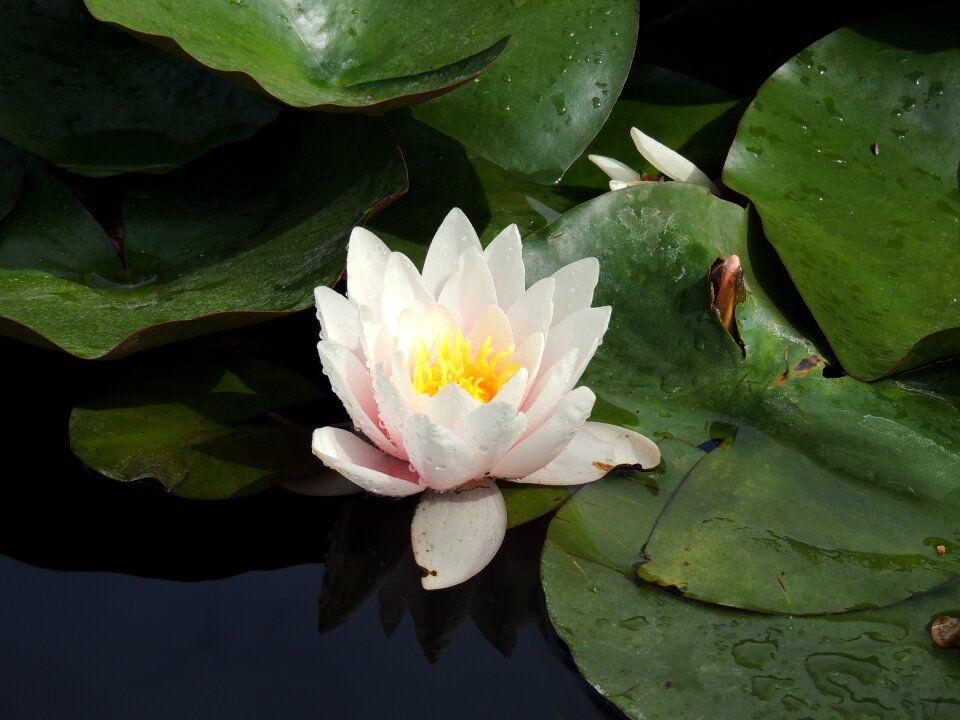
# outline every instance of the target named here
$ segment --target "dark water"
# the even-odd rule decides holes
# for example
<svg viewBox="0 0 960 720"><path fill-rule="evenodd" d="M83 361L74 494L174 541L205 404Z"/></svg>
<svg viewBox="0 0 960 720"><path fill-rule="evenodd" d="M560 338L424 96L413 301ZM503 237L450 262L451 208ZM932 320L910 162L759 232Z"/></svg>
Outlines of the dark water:
<svg viewBox="0 0 960 720"><path fill-rule="evenodd" d="M472 582L448 591L422 592L408 549L411 502L306 498L276 488L255 497L213 502L181 500L150 484L123 485L84 469L69 450L67 426L72 404L108 386L118 373L136 370L136 361L88 363L0 339L0 363L8 380L3 408L11 425L0 440L4 464L0 525L0 719L69 718L383 718L568 718L574 720L622 717L580 678L546 618L536 569L547 523L540 521L511 531L496 561ZM312 364L312 336L296 326L294 336L307 338L304 366ZM291 321L312 329L311 318Z"/></svg>

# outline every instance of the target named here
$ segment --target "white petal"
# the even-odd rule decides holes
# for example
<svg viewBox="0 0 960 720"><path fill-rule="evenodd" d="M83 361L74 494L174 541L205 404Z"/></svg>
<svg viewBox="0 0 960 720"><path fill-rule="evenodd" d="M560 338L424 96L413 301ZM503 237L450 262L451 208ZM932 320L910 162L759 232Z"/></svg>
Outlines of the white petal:
<svg viewBox="0 0 960 720"><path fill-rule="evenodd" d="M552 277L542 279L530 287L507 311L507 315L513 329L514 336L517 343L521 343L530 335L537 332L547 333L552 323L554 308L555 281Z"/></svg>
<svg viewBox="0 0 960 720"><path fill-rule="evenodd" d="M633 127L630 132L635 145L642 156L651 164L667 176L675 180L703 186L716 195L721 194L710 178L691 162L675 151L643 133L638 129Z"/></svg>
<svg viewBox="0 0 960 720"><path fill-rule="evenodd" d="M432 423L449 428L454 428L468 415L482 404L457 383L449 383L441 388L435 395L426 399L422 404L422 413L427 415Z"/></svg>
<svg viewBox="0 0 960 720"><path fill-rule="evenodd" d="M371 370L380 364L385 364L389 373L395 348L394 337L378 318L380 314L367 307L362 305L359 309L360 327L360 340L363 358L368 369Z"/></svg>
<svg viewBox="0 0 960 720"><path fill-rule="evenodd" d="M528 418L528 431L531 432L539 427L556 406L560 399L568 393L579 378L574 378L574 372L577 367L580 353L579 348L573 347L559 361L539 375L538 379L533 388L529 393L524 404L524 411Z"/></svg>
<svg viewBox="0 0 960 720"><path fill-rule="evenodd" d="M522 248L520 235L516 224L511 224L498 234L488 245L483 254L493 276L497 294L497 303L504 308L509 308L525 291L525 268L522 257Z"/></svg>
<svg viewBox="0 0 960 720"><path fill-rule="evenodd" d="M410 471L407 462L388 456L349 432L338 428L326 427L315 430L313 437L313 451L325 464L368 492L391 496L406 496L422 491L417 474Z"/></svg>
<svg viewBox="0 0 960 720"><path fill-rule="evenodd" d="M392 381L385 366L380 363L373 374L374 391L379 411L379 418L390 440L397 447L401 460L406 458L405 444L403 438L403 430L407 419L411 414L410 408L402 392Z"/></svg>
<svg viewBox="0 0 960 720"><path fill-rule="evenodd" d="M321 339L330 340L344 346L355 354L360 350L360 325L357 307L341 294L326 286L317 286L314 292L317 310L317 315L321 329Z"/></svg>
<svg viewBox="0 0 960 720"><path fill-rule="evenodd" d="M435 490L449 490L478 477L478 459L476 451L450 429L431 422L429 417L424 414L411 415L404 426L404 440L410 461L416 469L421 479L421 483Z"/></svg>
<svg viewBox="0 0 960 720"><path fill-rule="evenodd" d="M398 449L391 443L378 426L379 410L374 397L372 380L369 372L363 363L344 347L330 341L321 341L318 345L318 350L324 370L330 381L332 388L343 404L355 426L383 451L395 456L399 454Z"/></svg>
<svg viewBox="0 0 960 720"><path fill-rule="evenodd" d="M580 351L578 362L573 372L571 384L576 384L595 353L609 324L611 309L608 305L602 307L586 308L575 312L549 330L544 350L541 367L542 371L546 371L562 358L571 348L577 347Z"/></svg>
<svg viewBox="0 0 960 720"><path fill-rule="evenodd" d="M480 349L485 341L489 336L494 354L508 347L514 347L514 337L510 322L502 308L496 305L489 305L480 311L472 328L467 334L465 339L470 341L472 354L476 354Z"/></svg>
<svg viewBox="0 0 960 720"><path fill-rule="evenodd" d="M517 371L504 385L491 401L495 401L509 405L515 409L513 410L518 410L526 394L528 384L529 376L528 370L522 365Z"/></svg>
<svg viewBox="0 0 960 720"><path fill-rule="evenodd" d="M517 481L523 483L551 485L569 485L587 483L599 479L617 466L639 466L646 470L654 469L660 462L660 453L657 445L644 436L629 429L603 423L587 422L560 454L548 465Z"/></svg>
<svg viewBox="0 0 960 720"><path fill-rule="evenodd" d="M615 191L620 190L640 184L641 181L631 182L627 182L616 180L610 180L608 184L611 191Z"/></svg>
<svg viewBox="0 0 960 720"><path fill-rule="evenodd" d="M445 588L461 583L479 573L496 555L506 531L506 509L502 494L492 481L482 481L466 489L445 493L427 491L420 499L411 526L411 537L415 561L425 572L422 582L423 587L429 590Z"/></svg>
<svg viewBox="0 0 960 720"><path fill-rule="evenodd" d="M456 324L449 310L441 305L433 305L425 315L419 315L409 311L401 314L397 335L396 348L406 353L413 360L416 356L415 350L421 341L430 349L435 341L441 340L449 329L453 335L456 328Z"/></svg>
<svg viewBox="0 0 960 720"><path fill-rule="evenodd" d="M555 281L554 304L552 323L553 327L574 312L590 307L593 298L593 294L599 278L599 261L593 257L587 257L565 266L552 275Z"/></svg>
<svg viewBox="0 0 960 720"><path fill-rule="evenodd" d="M422 276L425 286L434 298L438 297L441 289L457 268L458 259L467 248L473 247L479 252L482 246L472 225L460 209L454 208L448 214L438 229L428 249L424 264Z"/></svg>
<svg viewBox="0 0 960 720"><path fill-rule="evenodd" d="M287 490L302 495L320 497L332 497L358 493L364 491L361 487L333 469L323 468L322 472L315 475L285 481L279 484Z"/></svg>
<svg viewBox="0 0 960 720"><path fill-rule="evenodd" d="M347 263L347 296L355 305L371 307L379 315L385 270L390 251L383 242L372 233L361 227L354 227L348 244Z"/></svg>
<svg viewBox="0 0 960 720"><path fill-rule="evenodd" d="M602 171L612 180L618 181L626 183L639 181L642 179L640 174L625 164L615 159L601 155L591 154L587 158Z"/></svg>
<svg viewBox="0 0 960 720"><path fill-rule="evenodd" d="M384 324L393 332L396 332L401 313L408 310L418 315L424 315L435 303L434 296L428 292L417 269L409 258L401 253L394 252L390 255L387 261L383 280L384 284L381 309Z"/></svg>
<svg viewBox="0 0 960 720"><path fill-rule="evenodd" d="M450 278L441 291L437 302L449 309L459 327L469 331L482 309L490 305L496 305L496 288L490 271L480 251L474 248L467 248L460 257L457 270Z"/></svg>
<svg viewBox="0 0 960 720"><path fill-rule="evenodd" d="M529 392L538 376L545 344L545 333L538 332L530 335L517 347L512 356L512 362L519 364L526 369L528 376L524 395Z"/></svg>
<svg viewBox="0 0 960 720"><path fill-rule="evenodd" d="M508 478L519 478L528 476L552 462L569 443L584 423L592 410L595 399L593 392L587 387L578 387L563 398L558 404L554 413L535 431L512 447L493 467L491 474L497 477Z"/></svg>
<svg viewBox="0 0 960 720"><path fill-rule="evenodd" d="M509 403L494 400L482 405L467 416L456 430L457 434L467 442L468 446L475 449L479 458L478 475L486 474L509 448L519 439L527 426L527 419L525 415L518 412L516 406Z"/></svg>

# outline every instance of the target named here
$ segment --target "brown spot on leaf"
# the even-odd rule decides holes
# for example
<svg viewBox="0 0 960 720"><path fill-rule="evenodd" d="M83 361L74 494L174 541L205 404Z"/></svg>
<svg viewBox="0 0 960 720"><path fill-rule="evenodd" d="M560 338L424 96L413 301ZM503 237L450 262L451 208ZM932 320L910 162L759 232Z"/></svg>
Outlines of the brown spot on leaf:
<svg viewBox="0 0 960 720"><path fill-rule="evenodd" d="M593 466L600 470L604 472L608 472L612 470L615 466L610 464L599 461L593 461Z"/></svg>
<svg viewBox="0 0 960 720"><path fill-rule="evenodd" d="M793 377L803 377L809 374L815 370L825 366L825 361L815 353L800 360L793 369L787 368L771 385L778 386L783 384Z"/></svg>
<svg viewBox="0 0 960 720"><path fill-rule="evenodd" d="M934 643L941 647L960 647L960 620L950 616L941 616L935 619L931 627L931 636Z"/></svg>

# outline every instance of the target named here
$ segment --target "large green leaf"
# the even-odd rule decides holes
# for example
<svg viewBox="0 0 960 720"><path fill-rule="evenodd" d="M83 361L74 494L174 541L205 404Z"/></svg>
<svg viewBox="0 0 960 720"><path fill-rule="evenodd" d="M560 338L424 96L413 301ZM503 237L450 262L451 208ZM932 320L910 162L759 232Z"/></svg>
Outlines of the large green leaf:
<svg viewBox="0 0 960 720"><path fill-rule="evenodd" d="M951 718L959 716L960 661L955 652L933 646L928 624L941 613L956 615L960 606L960 586L953 582L928 594L888 608L835 615L801 618L744 613L687 600L656 586L637 583L633 566L650 527L687 472L705 457L702 452L674 440L663 441L664 470L604 480L582 489L551 522L541 568L550 618L587 681L632 718L720 719L761 718Z"/></svg>
<svg viewBox="0 0 960 720"><path fill-rule="evenodd" d="M784 293L782 273L758 236L748 236L747 212L688 184L668 183L609 193L572 210L524 244L530 281L582 256L597 256L602 270L595 303L614 307L610 329L583 382L634 421L625 423L652 437L673 437L695 446L714 439L722 443L687 477L646 540L645 555L632 548L642 579L685 590L689 597L758 610L794 614L830 612L889 604L926 590L960 573L960 553L936 554L935 545L960 546L955 518L960 506L960 423L955 386L940 381L939 391L917 379L866 384L848 377L824 377L824 363L770 299L768 292ZM711 309L708 274L714 259L736 253L744 260L748 295L737 315L746 358ZM613 536L619 533L616 515L594 520Z"/></svg>
<svg viewBox="0 0 960 720"><path fill-rule="evenodd" d="M960 11L941 7L897 15L840 30L813 45L788 62L764 84L742 122L724 170L724 182L755 202L770 239L846 370L857 378L872 379L960 352L960 190L957 183L960 154L960 49L956 42Z"/></svg>
<svg viewBox="0 0 960 720"><path fill-rule="evenodd" d="M417 107L416 116L473 149L496 164L536 182L553 183L573 163L607 119L625 81L635 48L639 8L634 0L612 0L599 6L588 0L473 0L456 4L461 16L478 18L486 33L493 28L511 36L511 43L490 71L463 88Z"/></svg>
<svg viewBox="0 0 960 720"><path fill-rule="evenodd" d="M0 135L18 146L71 171L87 175L102 176L128 172L160 172L172 169L218 145L244 138L275 118L280 106L212 75L191 63L138 42L123 33L94 21L76 0L39 0L5 3L0 6L0 24L7 35L0 53Z"/></svg>
<svg viewBox="0 0 960 720"><path fill-rule="evenodd" d="M123 0L83 0L96 17L139 34L160 38L208 67L254 84L285 103L300 107L336 107L359 108L406 102L444 92L480 74L500 53L508 42L501 24L492 24L486 14L463 15L461 5L437 1L385 5L377 0L272 0L263 3L244 0L146 0L132 4Z"/></svg>
<svg viewBox="0 0 960 720"><path fill-rule="evenodd" d="M380 120L290 114L247 142L220 149L185 168L163 176L131 177L121 186L126 272L100 227L44 165L8 149L3 152L26 169L26 178L19 202L0 227L0 331L61 348L83 357L114 357L186 337L265 319L310 306L314 286L334 282L343 267L348 232L385 198L404 189L403 169L393 143Z"/></svg>
<svg viewBox="0 0 960 720"><path fill-rule="evenodd" d="M238 359L229 361L173 361L138 369L106 392L75 407L70 418L70 446L84 463L113 479L126 481L154 478L179 496L201 499L219 499L258 492L277 482L319 474L325 469L309 450L311 429L279 423L267 413L321 398L319 389L303 377L281 367L256 360Z"/></svg>

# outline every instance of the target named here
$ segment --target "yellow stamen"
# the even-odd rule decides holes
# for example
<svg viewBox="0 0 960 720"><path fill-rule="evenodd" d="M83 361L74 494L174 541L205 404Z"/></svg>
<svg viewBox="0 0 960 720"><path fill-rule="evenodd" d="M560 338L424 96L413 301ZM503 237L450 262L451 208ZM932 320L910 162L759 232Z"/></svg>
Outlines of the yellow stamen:
<svg viewBox="0 0 960 720"><path fill-rule="evenodd" d="M415 345L416 363L413 374L413 384L418 393L426 393L432 396L447 384L456 383L475 398L485 403L492 399L521 366L510 362L514 348L511 346L494 353L491 337L487 337L475 356L471 351L471 343L465 340L459 329L454 337L448 328L440 342L434 344L436 358L431 360L431 351L422 339Z"/></svg>

